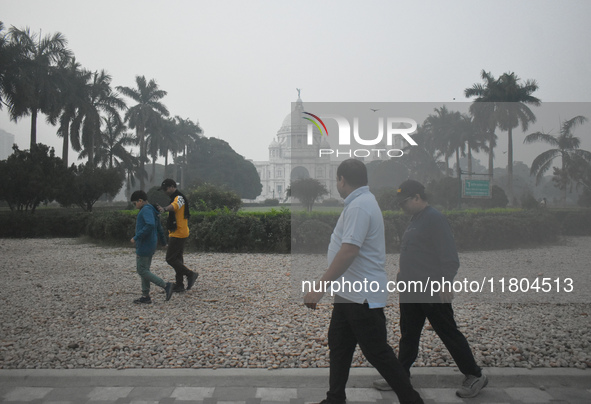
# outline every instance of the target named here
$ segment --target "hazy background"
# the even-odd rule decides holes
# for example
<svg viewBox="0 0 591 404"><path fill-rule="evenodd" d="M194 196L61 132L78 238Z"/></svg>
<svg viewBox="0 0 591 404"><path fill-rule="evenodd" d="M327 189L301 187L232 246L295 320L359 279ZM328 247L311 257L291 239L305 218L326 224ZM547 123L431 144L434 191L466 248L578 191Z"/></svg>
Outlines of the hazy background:
<svg viewBox="0 0 591 404"><path fill-rule="evenodd" d="M268 146L297 97L296 88L300 88L302 100L308 102L465 102L464 89L481 82L480 72L484 68L496 77L513 70L521 79L537 79L540 89L533 94L544 102L591 102L591 54L588 50L591 36L591 2L583 0L537 1L381 1L151 1L1 0L0 19L6 27L29 28L44 35L59 31L65 35L78 62L90 71L104 69L113 76L113 87L118 85L134 87L136 74L155 80L168 94L162 101L171 113L200 123L206 135L225 139L239 153L249 159L267 160ZM10 122L5 107L0 112L0 128L14 134L20 149L28 149L30 121L26 117L17 124ZM61 155L61 139L55 136L56 128L44 125L44 116L39 115L38 142L53 145ZM522 144L523 137L518 133L514 136L515 160L530 163L540 149L536 149L526 156ZM583 141L582 148L591 150L591 122L574 131ZM495 165L505 167L506 134L501 132ZM553 127L532 125L529 132L540 130L558 132L558 116Z"/></svg>

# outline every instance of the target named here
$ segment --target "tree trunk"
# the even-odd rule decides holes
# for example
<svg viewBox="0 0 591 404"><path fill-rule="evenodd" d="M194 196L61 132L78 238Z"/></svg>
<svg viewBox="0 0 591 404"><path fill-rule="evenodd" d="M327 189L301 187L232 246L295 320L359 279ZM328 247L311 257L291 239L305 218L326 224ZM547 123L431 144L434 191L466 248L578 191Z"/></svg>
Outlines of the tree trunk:
<svg viewBox="0 0 591 404"><path fill-rule="evenodd" d="M165 150L165 162L164 173L164 177L166 178L170 177L167 175L168 167L168 150Z"/></svg>
<svg viewBox="0 0 591 404"><path fill-rule="evenodd" d="M513 155L512 132L512 128L508 128L508 152L507 150L508 157L508 162L507 169L508 173L507 190L508 197L510 206L513 205Z"/></svg>
<svg viewBox="0 0 591 404"><path fill-rule="evenodd" d="M144 128L140 126L137 129L137 135L139 139L140 153L140 190L144 190L145 186L144 171L145 146L144 135Z"/></svg>
<svg viewBox="0 0 591 404"><path fill-rule="evenodd" d="M34 147L35 147L37 143L36 136L37 133L36 128L36 124L38 111L34 108L31 112L31 122L30 143L30 150L32 151Z"/></svg>
<svg viewBox="0 0 591 404"><path fill-rule="evenodd" d="M493 146L494 142L494 132L490 134L489 145L489 149L488 173L491 180L492 180L494 171L494 150Z"/></svg>
<svg viewBox="0 0 591 404"><path fill-rule="evenodd" d="M65 166L67 169L68 165L69 143L69 125L66 125L63 136L64 136L63 143L62 154L62 158Z"/></svg>

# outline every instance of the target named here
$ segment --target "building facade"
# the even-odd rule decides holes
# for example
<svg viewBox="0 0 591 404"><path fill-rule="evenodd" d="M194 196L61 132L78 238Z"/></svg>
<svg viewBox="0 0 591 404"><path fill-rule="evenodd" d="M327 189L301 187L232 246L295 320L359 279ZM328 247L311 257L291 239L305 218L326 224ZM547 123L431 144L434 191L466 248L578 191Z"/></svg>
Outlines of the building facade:
<svg viewBox="0 0 591 404"><path fill-rule="evenodd" d="M4 160L8 158L13 152L12 148L15 142L15 136L5 131L0 129L0 160Z"/></svg>
<svg viewBox="0 0 591 404"><path fill-rule="evenodd" d="M329 192L324 198L339 198L336 186L336 172L339 162L333 160L328 156L319 157L319 148L330 148L326 141L322 137L318 129L313 128L313 145L307 145L308 121L303 118L304 106L302 100L298 97L293 110L285 118L277 133L269 145L269 161L253 161L261 180L262 190L256 201L263 201L267 199L277 199L282 203L291 201L286 192L292 181L304 178L314 178L324 185Z"/></svg>

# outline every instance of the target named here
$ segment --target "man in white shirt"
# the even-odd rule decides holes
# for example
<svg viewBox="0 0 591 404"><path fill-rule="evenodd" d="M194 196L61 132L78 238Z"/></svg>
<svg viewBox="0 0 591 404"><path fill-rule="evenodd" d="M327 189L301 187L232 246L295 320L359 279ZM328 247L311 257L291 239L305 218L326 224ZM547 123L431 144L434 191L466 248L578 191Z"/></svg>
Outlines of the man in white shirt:
<svg viewBox="0 0 591 404"><path fill-rule="evenodd" d="M337 189L345 201L345 207L334 229L328 251L328 268L320 279L320 285L335 282L333 290L335 299L328 335L330 358L329 390L326 398L320 404L344 404L346 400L345 389L354 352L358 343L367 359L390 385L398 397L400 403L423 403L419 393L413 389L408 375L387 342L386 322L383 310L386 304L387 277L385 270L385 242L383 217L375 198L368 188L367 169L361 161L354 159L342 161L337 170ZM311 291L304 298L304 303L308 308L315 309L325 291Z"/></svg>

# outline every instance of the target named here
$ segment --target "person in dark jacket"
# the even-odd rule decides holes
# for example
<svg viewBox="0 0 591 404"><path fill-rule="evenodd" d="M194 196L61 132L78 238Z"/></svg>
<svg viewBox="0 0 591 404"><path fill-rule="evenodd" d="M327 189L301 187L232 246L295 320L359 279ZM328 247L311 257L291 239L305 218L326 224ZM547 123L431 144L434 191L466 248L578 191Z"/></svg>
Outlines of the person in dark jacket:
<svg viewBox="0 0 591 404"><path fill-rule="evenodd" d="M404 293L400 293L400 318L401 338L399 344L399 360L410 376L410 369L418 355L421 332L427 319L452 356L458 367L465 377L463 384L456 392L459 397L466 398L475 397L488 383L486 375L482 374L481 368L477 365L468 342L462 332L458 330L451 303L453 295L450 288L460 265L454 238L448 222L444 215L428 204L424 185L414 180L407 180L401 184L397 191L397 201L404 213L411 216L411 220L402 238L397 281L409 285L414 281L428 286L423 290L413 292L408 290ZM450 286L446 290L434 294L429 288L429 280L435 280ZM375 381L374 386L382 391L389 387L382 381Z"/></svg>
<svg viewBox="0 0 591 404"><path fill-rule="evenodd" d="M166 294L166 302L170 299L173 289L173 284L170 282L167 283L159 277L150 271L152 257L157 247L158 239L162 245L166 245L166 241L159 217L159 213L155 207L149 203L146 193L141 190L134 192L131 196L131 201L139 212L136 221L135 236L129 241L136 246L136 255L137 273L141 276L142 293L142 297L133 301L134 303L143 304L147 304L151 303L150 290L150 284L153 283L163 288Z"/></svg>

